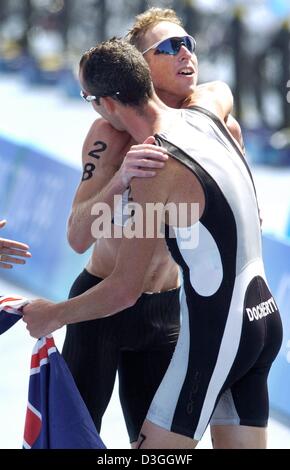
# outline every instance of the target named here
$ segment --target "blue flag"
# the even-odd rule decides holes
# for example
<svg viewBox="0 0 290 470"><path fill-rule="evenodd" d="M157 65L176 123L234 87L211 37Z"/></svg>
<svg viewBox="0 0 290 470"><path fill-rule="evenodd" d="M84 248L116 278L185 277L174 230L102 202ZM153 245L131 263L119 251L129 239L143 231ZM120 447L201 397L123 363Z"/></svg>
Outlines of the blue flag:
<svg viewBox="0 0 290 470"><path fill-rule="evenodd" d="M106 449L97 432L91 417L81 397L70 372L64 360L55 346L54 338L50 335L38 340L32 353L26 418L25 425L23 447L27 449ZM28 301L22 298L10 296L12 297L0 297L0 335L4 332L21 318L21 309Z"/></svg>
<svg viewBox="0 0 290 470"><path fill-rule="evenodd" d="M19 297L13 296L8 297L0 296L0 335L6 331L14 325L21 317L21 309L24 305L29 303L23 299Z"/></svg>

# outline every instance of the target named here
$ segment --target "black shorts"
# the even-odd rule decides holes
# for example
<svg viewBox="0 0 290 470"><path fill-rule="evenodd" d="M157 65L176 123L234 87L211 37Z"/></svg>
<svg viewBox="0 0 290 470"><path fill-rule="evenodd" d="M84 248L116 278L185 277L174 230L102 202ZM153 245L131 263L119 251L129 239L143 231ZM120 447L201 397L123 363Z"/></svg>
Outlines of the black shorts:
<svg viewBox="0 0 290 470"><path fill-rule="evenodd" d="M80 392L85 402L99 432L103 415L111 398L117 370L119 377L119 393L122 409L131 443L136 441L140 430L151 402L169 364L177 341L180 324L179 289L175 289L167 292L148 294L142 294L134 306L110 317L68 325L62 353L71 371ZM71 289L69 296L71 298L81 294L103 280L84 270L76 279Z"/></svg>

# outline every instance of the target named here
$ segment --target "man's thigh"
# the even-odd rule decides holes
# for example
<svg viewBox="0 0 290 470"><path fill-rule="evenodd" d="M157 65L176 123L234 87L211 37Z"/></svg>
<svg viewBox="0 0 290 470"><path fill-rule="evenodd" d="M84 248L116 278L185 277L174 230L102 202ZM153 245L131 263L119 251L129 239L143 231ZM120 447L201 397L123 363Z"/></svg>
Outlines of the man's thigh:
<svg viewBox="0 0 290 470"><path fill-rule="evenodd" d="M131 443L136 441L152 400L161 382L170 362L175 347L174 343L173 345L168 345L167 349L148 352L140 351L142 352L126 351L122 352L119 362L118 375L119 373L119 391L122 408Z"/></svg>

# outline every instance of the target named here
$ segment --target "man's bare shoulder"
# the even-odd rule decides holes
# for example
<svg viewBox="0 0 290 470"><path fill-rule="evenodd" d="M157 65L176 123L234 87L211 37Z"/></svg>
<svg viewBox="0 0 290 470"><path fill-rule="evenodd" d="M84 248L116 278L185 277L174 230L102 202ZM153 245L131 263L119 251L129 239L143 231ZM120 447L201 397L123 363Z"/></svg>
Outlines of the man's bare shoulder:
<svg viewBox="0 0 290 470"><path fill-rule="evenodd" d="M155 176L151 178L133 178L130 185L133 198L133 200L140 203L147 202L164 202L167 198L169 192L169 188L172 187L175 173L175 169L174 168L176 164L175 160L170 157L165 164L163 168L155 168Z"/></svg>
<svg viewBox="0 0 290 470"><path fill-rule="evenodd" d="M116 155L119 156L124 156L128 147L134 143L131 137L127 132L123 131L116 130L109 122L102 118L97 118L92 124L86 137L83 146L83 156L90 155L99 148L104 156L105 152L114 159ZM107 161L108 164L108 158Z"/></svg>
<svg viewBox="0 0 290 470"><path fill-rule="evenodd" d="M225 82L219 81L212 81L199 85L189 99L186 100L183 105L184 108L189 108L192 106L199 106L209 110L219 117L223 121L226 117L231 111L233 106L233 96L229 86Z"/></svg>
<svg viewBox="0 0 290 470"><path fill-rule="evenodd" d="M116 129L107 121L101 117L95 120L91 126L89 131L87 135L87 138L93 139L103 135L103 138L115 140L116 139L123 143L130 141L131 137L128 133L124 131L120 131Z"/></svg>
<svg viewBox="0 0 290 470"><path fill-rule="evenodd" d="M214 81L208 82L198 85L196 90L201 93L212 92L217 92L221 91L231 93L230 87L225 82L218 80Z"/></svg>

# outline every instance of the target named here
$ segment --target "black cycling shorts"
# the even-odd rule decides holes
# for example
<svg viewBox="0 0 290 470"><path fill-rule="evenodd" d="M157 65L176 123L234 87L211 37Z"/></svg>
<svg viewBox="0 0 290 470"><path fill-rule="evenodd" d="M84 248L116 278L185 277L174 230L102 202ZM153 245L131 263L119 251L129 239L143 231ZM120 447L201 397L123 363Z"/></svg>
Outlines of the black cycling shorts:
<svg viewBox="0 0 290 470"><path fill-rule="evenodd" d="M136 441L140 430L151 402L169 364L177 341L180 325L179 288L165 292L149 294L144 293L138 300L135 305L115 315L105 318L68 325L62 353L71 371L80 392L85 402L99 432L101 427L101 421L111 397L117 370L119 377L119 393L122 409L131 443ZM72 286L69 296L71 298L81 294L103 280L84 270L77 278Z"/></svg>

